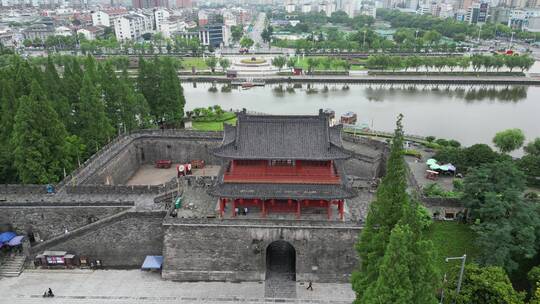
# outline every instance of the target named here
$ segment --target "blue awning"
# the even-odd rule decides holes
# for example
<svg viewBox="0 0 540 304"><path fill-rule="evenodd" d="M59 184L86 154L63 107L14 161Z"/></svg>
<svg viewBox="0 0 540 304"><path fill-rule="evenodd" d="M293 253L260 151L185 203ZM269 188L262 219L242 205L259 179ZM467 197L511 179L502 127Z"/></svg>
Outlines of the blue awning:
<svg viewBox="0 0 540 304"><path fill-rule="evenodd" d="M21 244L24 238L24 236L17 236L13 238L7 243L10 246L17 246Z"/></svg>
<svg viewBox="0 0 540 304"><path fill-rule="evenodd" d="M0 243L4 243L8 242L15 237L16 237L16 234L13 232L3 232L5 233L0 233Z"/></svg>
<svg viewBox="0 0 540 304"><path fill-rule="evenodd" d="M163 256L146 256L145 260L141 268L142 269L161 269L163 262Z"/></svg>

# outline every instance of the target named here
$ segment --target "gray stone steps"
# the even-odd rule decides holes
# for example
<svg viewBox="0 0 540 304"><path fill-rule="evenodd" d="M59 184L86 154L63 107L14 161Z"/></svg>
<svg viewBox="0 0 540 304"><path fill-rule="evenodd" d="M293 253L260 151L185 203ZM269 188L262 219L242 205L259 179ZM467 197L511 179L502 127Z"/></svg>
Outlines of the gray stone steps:
<svg viewBox="0 0 540 304"><path fill-rule="evenodd" d="M15 277L19 276L22 272L26 258L24 255L15 255L17 256L8 257L0 266L0 277Z"/></svg>

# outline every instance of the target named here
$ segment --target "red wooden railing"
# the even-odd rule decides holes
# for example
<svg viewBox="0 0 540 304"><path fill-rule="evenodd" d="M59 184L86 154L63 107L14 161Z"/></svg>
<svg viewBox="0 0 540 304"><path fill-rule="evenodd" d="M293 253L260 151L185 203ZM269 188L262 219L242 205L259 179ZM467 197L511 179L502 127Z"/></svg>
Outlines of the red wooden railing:
<svg viewBox="0 0 540 304"><path fill-rule="evenodd" d="M224 174L224 182L229 183L288 183L303 184L307 183L326 184L339 184L341 180L331 161L324 165L312 165L298 161L296 165L269 165L267 161L253 161L247 164L238 164L234 162L229 165L228 169Z"/></svg>

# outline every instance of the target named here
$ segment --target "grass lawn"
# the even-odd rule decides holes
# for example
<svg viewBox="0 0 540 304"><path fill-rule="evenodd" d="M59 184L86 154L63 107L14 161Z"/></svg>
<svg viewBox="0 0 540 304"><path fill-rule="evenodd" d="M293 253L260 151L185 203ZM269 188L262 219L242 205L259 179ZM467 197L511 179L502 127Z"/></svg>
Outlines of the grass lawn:
<svg viewBox="0 0 540 304"><path fill-rule="evenodd" d="M203 58L199 57L185 57L183 58L182 59L182 64L183 68L187 70L191 70L191 66L195 66L196 69L208 69L208 67L205 62Z"/></svg>
<svg viewBox="0 0 540 304"><path fill-rule="evenodd" d="M457 257L467 253L467 262L472 262L478 254L478 249L475 245L475 236L469 225L456 222L435 221L432 225L428 234L428 238L433 242L437 253L437 263L441 272L441 275L446 272L450 273L461 262L458 260L445 263L445 257Z"/></svg>
<svg viewBox="0 0 540 304"><path fill-rule="evenodd" d="M218 118L217 116L214 120L210 121L193 121L193 129L197 130L206 131L222 131L224 127L223 126L224 123L235 125L236 123L236 118L235 113L230 112L226 112Z"/></svg>

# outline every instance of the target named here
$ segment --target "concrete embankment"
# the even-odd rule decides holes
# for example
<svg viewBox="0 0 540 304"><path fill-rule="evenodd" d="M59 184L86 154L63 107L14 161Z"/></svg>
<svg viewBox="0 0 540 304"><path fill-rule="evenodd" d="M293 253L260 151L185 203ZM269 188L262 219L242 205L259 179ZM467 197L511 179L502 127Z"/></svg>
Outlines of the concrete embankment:
<svg viewBox="0 0 540 304"><path fill-rule="evenodd" d="M379 76L326 76L318 75L316 76L257 76L249 77L250 81L263 81L268 84L283 83L345 83L352 84L356 83L360 84L367 83L410 84L444 84L467 85L540 85L540 77L518 77L496 76L475 77L465 76L393 76L389 75ZM222 76L212 76L182 75L180 79L187 82L207 82L230 83L232 80ZM247 79L242 77L236 80Z"/></svg>

